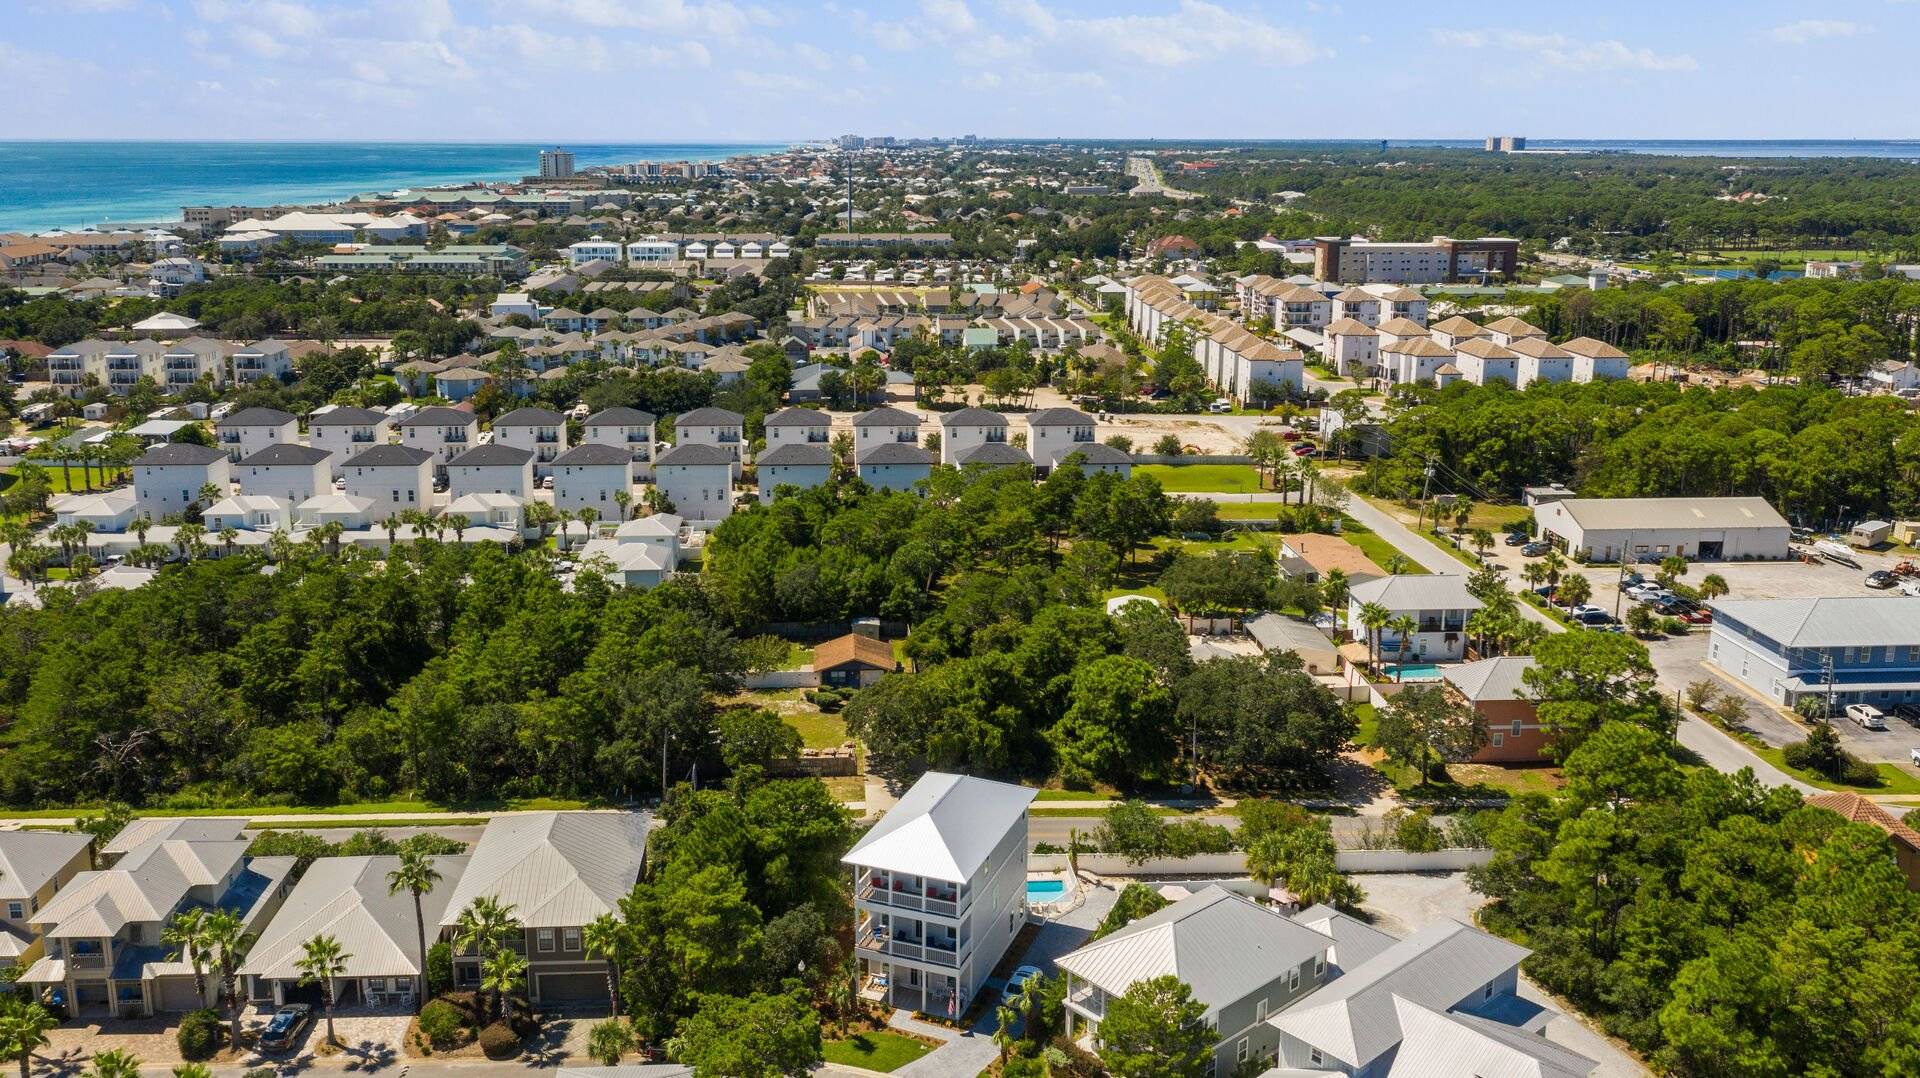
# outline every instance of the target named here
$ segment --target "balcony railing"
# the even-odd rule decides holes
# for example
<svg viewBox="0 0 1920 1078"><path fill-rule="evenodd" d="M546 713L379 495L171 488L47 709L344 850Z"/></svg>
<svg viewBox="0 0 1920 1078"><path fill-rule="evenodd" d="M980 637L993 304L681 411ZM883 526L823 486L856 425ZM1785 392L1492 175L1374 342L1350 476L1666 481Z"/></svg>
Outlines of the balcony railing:
<svg viewBox="0 0 1920 1078"><path fill-rule="evenodd" d="M99 953L86 953L84 954L70 954L66 960L70 968L83 970L102 969L106 967L106 956Z"/></svg>

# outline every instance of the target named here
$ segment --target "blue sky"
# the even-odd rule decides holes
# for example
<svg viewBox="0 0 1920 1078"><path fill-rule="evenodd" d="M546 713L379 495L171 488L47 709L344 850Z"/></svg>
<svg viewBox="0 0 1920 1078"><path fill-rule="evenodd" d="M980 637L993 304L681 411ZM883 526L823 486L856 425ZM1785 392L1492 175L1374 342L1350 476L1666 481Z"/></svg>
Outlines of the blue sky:
<svg viewBox="0 0 1920 1078"><path fill-rule="evenodd" d="M1600 4L1174 0L832 0L820 3L736 0L0 0L0 70L9 74L0 138L269 138L677 141L789 140L846 133L1031 137L1356 138L1476 137L1491 133L1604 138L1892 138L1920 136L1912 108L1920 89L1910 45L1920 27L1920 2L1751 3L1625 0Z"/></svg>

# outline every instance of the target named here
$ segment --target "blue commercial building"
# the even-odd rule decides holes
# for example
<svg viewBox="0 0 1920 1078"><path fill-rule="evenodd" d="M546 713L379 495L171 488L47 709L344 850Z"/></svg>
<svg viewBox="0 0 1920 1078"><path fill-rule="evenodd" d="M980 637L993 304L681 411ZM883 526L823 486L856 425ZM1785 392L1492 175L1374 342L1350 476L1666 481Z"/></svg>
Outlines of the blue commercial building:
<svg viewBox="0 0 1920 1078"><path fill-rule="evenodd" d="M1856 596L1807 599L1724 600L1711 603L1714 617L1707 658L1727 674L1789 708L1803 695L1826 695L1830 671L1834 707L1864 702L1883 708L1920 701L1920 598Z"/></svg>

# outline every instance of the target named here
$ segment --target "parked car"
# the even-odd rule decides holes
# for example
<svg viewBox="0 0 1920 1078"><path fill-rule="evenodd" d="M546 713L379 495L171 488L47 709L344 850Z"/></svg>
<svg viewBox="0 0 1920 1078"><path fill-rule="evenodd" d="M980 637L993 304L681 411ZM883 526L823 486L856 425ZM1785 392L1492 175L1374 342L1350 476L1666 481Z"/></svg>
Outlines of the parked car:
<svg viewBox="0 0 1920 1078"><path fill-rule="evenodd" d="M1316 455L1318 448L1310 444L1302 443L1292 446L1292 454L1298 457L1310 457Z"/></svg>
<svg viewBox="0 0 1920 1078"><path fill-rule="evenodd" d="M1865 585L1869 588L1880 590L1892 589L1900 583L1899 578L1894 574L1886 570L1876 570L1867 574L1864 580Z"/></svg>
<svg viewBox="0 0 1920 1078"><path fill-rule="evenodd" d="M1711 610L1697 607L1679 615L1682 620L1690 624L1698 625L1711 624L1713 620Z"/></svg>
<svg viewBox="0 0 1920 1078"><path fill-rule="evenodd" d="M1619 586L1623 589L1641 585L1647 582L1645 577L1639 571L1629 571L1620 579Z"/></svg>
<svg viewBox="0 0 1920 1078"><path fill-rule="evenodd" d="M1042 976L1042 971L1033 965L1022 965L1015 969L1008 979L1007 984L1002 994L1002 1005L1011 1005L1019 995L1026 982Z"/></svg>
<svg viewBox="0 0 1920 1078"><path fill-rule="evenodd" d="M1915 726L1920 726L1920 705L1914 704L1901 704L1895 706L1892 711L1893 716Z"/></svg>
<svg viewBox="0 0 1920 1078"><path fill-rule="evenodd" d="M1584 626L1593 627L1605 626L1614 623L1614 617L1605 611L1595 608L1588 608L1584 611L1573 613L1572 618Z"/></svg>
<svg viewBox="0 0 1920 1078"><path fill-rule="evenodd" d="M1860 703L1846 705L1845 712L1846 716L1864 729L1882 731L1887 729L1883 712L1873 705Z"/></svg>
<svg viewBox="0 0 1920 1078"><path fill-rule="evenodd" d="M291 1049L300 1043L313 1018L312 1007L306 1004L295 1003L284 1005L276 1011L261 1034L258 1044L263 1051L283 1051Z"/></svg>
<svg viewBox="0 0 1920 1078"><path fill-rule="evenodd" d="M1519 549L1523 557L1540 557L1547 553L1551 548L1548 544L1536 541L1527 543Z"/></svg>
<svg viewBox="0 0 1920 1078"><path fill-rule="evenodd" d="M1527 544L1531 541L1528 535L1523 532L1510 532L1505 535L1503 541L1504 545L1511 547L1522 546Z"/></svg>

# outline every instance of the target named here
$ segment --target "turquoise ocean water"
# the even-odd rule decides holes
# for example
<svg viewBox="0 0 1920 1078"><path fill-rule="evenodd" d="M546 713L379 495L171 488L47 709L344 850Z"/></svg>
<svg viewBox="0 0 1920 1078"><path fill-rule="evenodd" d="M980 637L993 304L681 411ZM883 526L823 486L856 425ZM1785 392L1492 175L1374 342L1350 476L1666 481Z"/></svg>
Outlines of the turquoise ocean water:
<svg viewBox="0 0 1920 1078"><path fill-rule="evenodd" d="M538 172L539 144L496 144L366 142L0 141L0 231L82 227L106 221L174 221L183 205L268 204L313 202L402 187L516 179ZM568 144L579 167L645 160L716 160L741 153L779 150L783 144L635 144Z"/></svg>

